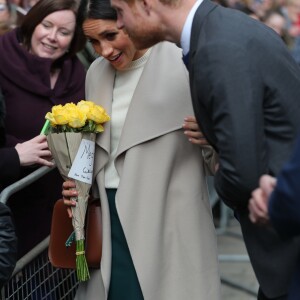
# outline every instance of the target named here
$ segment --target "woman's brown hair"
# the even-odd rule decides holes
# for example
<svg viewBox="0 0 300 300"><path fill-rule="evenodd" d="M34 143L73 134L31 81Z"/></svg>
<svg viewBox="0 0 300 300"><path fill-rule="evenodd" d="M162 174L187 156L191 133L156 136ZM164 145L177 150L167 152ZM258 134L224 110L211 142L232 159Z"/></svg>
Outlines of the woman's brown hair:
<svg viewBox="0 0 300 300"><path fill-rule="evenodd" d="M74 35L70 45L69 51L63 57L71 57L75 55L78 51L82 50L85 44L86 40L83 33L82 26L83 21L86 7L86 0L41 0L32 7L24 18L20 26L21 41L28 50L31 46L31 39L36 26L40 24L46 16L57 11L65 10L69 10L73 11L76 17L76 22Z"/></svg>

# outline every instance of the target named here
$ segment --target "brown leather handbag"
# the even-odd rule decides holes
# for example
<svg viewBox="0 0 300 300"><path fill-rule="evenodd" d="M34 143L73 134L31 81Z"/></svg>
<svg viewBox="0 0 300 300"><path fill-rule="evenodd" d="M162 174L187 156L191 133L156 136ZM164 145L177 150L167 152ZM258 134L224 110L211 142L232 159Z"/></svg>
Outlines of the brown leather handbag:
<svg viewBox="0 0 300 300"><path fill-rule="evenodd" d="M66 207L63 202L63 199L59 199L55 204L52 217L51 229L48 253L49 260L53 266L59 268L76 269L76 244L75 240L68 248L65 243L73 231L72 220L69 218ZM86 215L85 230L85 253L88 266L92 268L100 268L100 264L102 252L102 219L100 203L99 199L89 202Z"/></svg>

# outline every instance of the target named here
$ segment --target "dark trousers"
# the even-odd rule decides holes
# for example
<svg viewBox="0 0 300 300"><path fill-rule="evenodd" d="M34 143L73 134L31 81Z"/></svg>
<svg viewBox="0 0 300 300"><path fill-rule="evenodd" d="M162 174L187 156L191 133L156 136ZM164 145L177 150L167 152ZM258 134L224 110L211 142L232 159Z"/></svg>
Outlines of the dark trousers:
<svg viewBox="0 0 300 300"><path fill-rule="evenodd" d="M126 299L135 300L144 300L141 289L134 266L130 253L126 240L118 215L115 203L115 199L116 189L106 189L109 204L111 223L112 256L111 277L108 300L122 300Z"/></svg>

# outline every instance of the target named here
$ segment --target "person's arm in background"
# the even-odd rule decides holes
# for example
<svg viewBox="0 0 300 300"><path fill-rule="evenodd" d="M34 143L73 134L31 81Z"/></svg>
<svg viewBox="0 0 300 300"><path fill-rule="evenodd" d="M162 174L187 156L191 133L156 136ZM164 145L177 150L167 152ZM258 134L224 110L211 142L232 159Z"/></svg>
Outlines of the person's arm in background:
<svg viewBox="0 0 300 300"><path fill-rule="evenodd" d="M284 167L277 178L277 184L275 190L270 197L269 206L269 213L271 222L280 235L288 237L300 234L300 138L298 138L295 150L289 162Z"/></svg>
<svg viewBox="0 0 300 300"><path fill-rule="evenodd" d="M0 291L3 286L9 279L14 269L16 263L17 257L17 240L14 227L12 220L10 211L8 207L4 204L0 202Z"/></svg>
<svg viewBox="0 0 300 300"><path fill-rule="evenodd" d="M0 148L0 155L1 159L0 164L0 182L5 183L12 182L18 179L20 172L20 168L36 164L50 167L53 166L53 162L51 162L51 153L48 147L46 136L40 135L32 139L23 143L17 145L13 148Z"/></svg>
<svg viewBox="0 0 300 300"><path fill-rule="evenodd" d="M255 223L267 223L269 220L279 234L283 237L288 237L298 235L300 234L300 152L300 135L297 141L295 150L289 162L284 166L277 179L267 175L262 176L260 180L260 187L253 191L249 204L250 216L251 221Z"/></svg>
<svg viewBox="0 0 300 300"><path fill-rule="evenodd" d="M20 140L13 136L7 134L7 133L5 130L5 124L6 108L3 94L1 88L0 89L0 147L2 147L6 146L8 141L9 141L10 146L7 147L12 147L12 145L17 145L15 144L20 143L24 142Z"/></svg>
<svg viewBox="0 0 300 300"><path fill-rule="evenodd" d="M254 223L261 224L265 224L269 223L269 217L268 210L269 198L274 189L276 185L276 178L269 175L262 175L259 181L259 187L252 192L248 207L249 209L249 216L250 220Z"/></svg>

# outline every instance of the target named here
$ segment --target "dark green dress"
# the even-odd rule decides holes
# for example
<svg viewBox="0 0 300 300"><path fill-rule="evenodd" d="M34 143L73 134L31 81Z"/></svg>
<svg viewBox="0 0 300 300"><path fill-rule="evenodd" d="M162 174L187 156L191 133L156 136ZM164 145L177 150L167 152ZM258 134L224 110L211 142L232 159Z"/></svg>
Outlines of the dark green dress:
<svg viewBox="0 0 300 300"><path fill-rule="evenodd" d="M111 278L109 291L108 300L144 300L137 276L133 263L126 240L117 212L115 203L115 199L116 189L106 189L107 193L110 211L111 227L112 255Z"/></svg>

